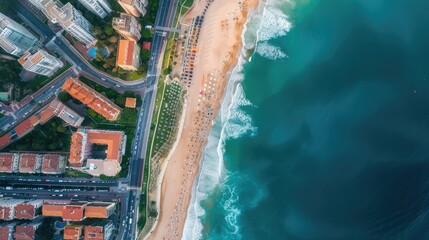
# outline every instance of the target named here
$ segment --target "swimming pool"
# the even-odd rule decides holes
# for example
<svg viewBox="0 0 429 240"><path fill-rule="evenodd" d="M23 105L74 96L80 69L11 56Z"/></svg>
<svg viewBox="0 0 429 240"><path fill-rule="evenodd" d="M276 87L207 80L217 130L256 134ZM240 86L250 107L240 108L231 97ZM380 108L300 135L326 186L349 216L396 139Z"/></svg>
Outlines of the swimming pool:
<svg viewBox="0 0 429 240"><path fill-rule="evenodd" d="M97 48L95 47L93 47L88 50L88 54L93 58L97 58L96 57ZM106 56L107 55L107 51L106 49L102 49L101 52L104 55L102 56Z"/></svg>

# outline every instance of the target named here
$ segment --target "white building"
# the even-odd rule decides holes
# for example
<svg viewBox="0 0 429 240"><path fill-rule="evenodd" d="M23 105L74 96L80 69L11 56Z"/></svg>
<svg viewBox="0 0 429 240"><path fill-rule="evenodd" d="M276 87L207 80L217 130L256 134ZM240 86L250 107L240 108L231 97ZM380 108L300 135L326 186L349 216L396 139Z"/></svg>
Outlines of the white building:
<svg viewBox="0 0 429 240"><path fill-rule="evenodd" d="M147 0L117 0L117 1L127 13L132 15L136 17L138 17L141 15L145 16L146 11L145 7L147 6Z"/></svg>
<svg viewBox="0 0 429 240"><path fill-rule="evenodd" d="M35 36L24 27L19 24L6 16L0 12L0 47L3 48L7 52L16 56L20 56L30 49L35 45L38 40L36 36Z"/></svg>
<svg viewBox="0 0 429 240"><path fill-rule="evenodd" d="M138 41L141 37L141 26L139 22L131 15L121 13L119 18L113 18L112 22L112 26L120 35L129 40L136 41Z"/></svg>
<svg viewBox="0 0 429 240"><path fill-rule="evenodd" d="M30 0L31 3L42 11L47 17L51 22L60 24L64 29L74 37L84 44L88 45L95 44L96 40L91 31L92 27L88 20L85 19L82 14L69 3L62 5L60 2L52 0Z"/></svg>
<svg viewBox="0 0 429 240"><path fill-rule="evenodd" d="M106 17L106 16L112 12L112 9L110 5L107 1L108 0L78 0L81 4L85 6L88 10L92 12L98 16L102 18Z"/></svg>
<svg viewBox="0 0 429 240"><path fill-rule="evenodd" d="M17 61L22 65L25 70L39 74L47 76L51 76L57 71L64 66L62 61L49 54L41 49L34 54L30 54L30 52L27 52Z"/></svg>

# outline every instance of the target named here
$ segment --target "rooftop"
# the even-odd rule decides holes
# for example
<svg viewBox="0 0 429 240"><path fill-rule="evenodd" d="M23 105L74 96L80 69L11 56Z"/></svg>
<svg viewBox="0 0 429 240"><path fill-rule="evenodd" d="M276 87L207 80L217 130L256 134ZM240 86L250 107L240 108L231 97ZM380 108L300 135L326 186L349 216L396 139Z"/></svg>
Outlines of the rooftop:
<svg viewBox="0 0 429 240"><path fill-rule="evenodd" d="M3 136L0 137L0 149L2 149L9 145L12 141L10 138L11 137L11 133L9 133L11 132L7 133Z"/></svg>
<svg viewBox="0 0 429 240"><path fill-rule="evenodd" d="M24 203L21 203L16 206L15 213L15 217L18 219L33 219L36 215L36 213L37 209L41 207L42 200L37 200L36 201L32 201Z"/></svg>
<svg viewBox="0 0 429 240"><path fill-rule="evenodd" d="M9 153L0 153L0 172L12 172L13 168L13 161L14 155Z"/></svg>
<svg viewBox="0 0 429 240"><path fill-rule="evenodd" d="M62 217L63 208L64 208L67 203L46 203L46 201L43 205L42 210L42 214L43 216Z"/></svg>
<svg viewBox="0 0 429 240"><path fill-rule="evenodd" d="M34 226L30 225L28 226L16 226L15 231L15 232L13 235L15 240L33 240L35 236L35 233L36 229Z"/></svg>
<svg viewBox="0 0 429 240"><path fill-rule="evenodd" d="M64 239L66 240L70 240L79 239L82 234L82 228L84 228L80 225L67 225L64 229Z"/></svg>
<svg viewBox="0 0 429 240"><path fill-rule="evenodd" d="M60 155L56 155L46 154L43 157L42 168L42 172L47 173L59 173L60 161L61 156Z"/></svg>
<svg viewBox="0 0 429 240"><path fill-rule="evenodd" d="M63 220L68 221L80 221L84 219L85 218L84 213L87 202L71 202L71 203L67 205L63 208L62 215Z"/></svg>
<svg viewBox="0 0 429 240"><path fill-rule="evenodd" d="M34 172L36 169L37 155L35 154L21 154L19 165L19 172L30 173Z"/></svg>
<svg viewBox="0 0 429 240"><path fill-rule="evenodd" d="M30 119L27 119L19 124L19 125L15 127L16 134L20 137L24 135L28 132L33 128L33 124L32 126Z"/></svg>
<svg viewBox="0 0 429 240"><path fill-rule="evenodd" d="M80 101L107 119L112 121L118 119L120 115L122 109L117 106L112 102L101 94L96 91L77 79L72 78L68 78L64 84L62 88L66 91L73 97Z"/></svg>
<svg viewBox="0 0 429 240"><path fill-rule="evenodd" d="M114 203L104 203L98 202L100 203L90 203L86 208L85 212L85 216L89 218L108 218L110 214L109 209L109 207L114 206Z"/></svg>
<svg viewBox="0 0 429 240"><path fill-rule="evenodd" d="M133 59L134 49L136 46L136 42L122 39L119 43L117 58L116 64L117 66L126 65L132 66L133 64Z"/></svg>
<svg viewBox="0 0 429 240"><path fill-rule="evenodd" d="M134 108L136 107L136 103L137 99L135 98L131 98L127 97L126 99L125 106L130 108Z"/></svg>
<svg viewBox="0 0 429 240"><path fill-rule="evenodd" d="M85 226L85 231L84 229L85 235L85 240L103 240L104 238L104 234L103 227L101 226Z"/></svg>

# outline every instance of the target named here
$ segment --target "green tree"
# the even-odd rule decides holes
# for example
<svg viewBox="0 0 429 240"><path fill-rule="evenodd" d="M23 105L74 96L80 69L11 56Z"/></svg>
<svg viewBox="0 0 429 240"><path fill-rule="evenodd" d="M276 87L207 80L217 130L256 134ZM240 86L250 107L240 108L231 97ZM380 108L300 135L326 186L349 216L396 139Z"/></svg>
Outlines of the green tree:
<svg viewBox="0 0 429 240"><path fill-rule="evenodd" d="M101 28L97 26L94 26L92 29L92 33L96 36L98 36L101 32Z"/></svg>
<svg viewBox="0 0 429 240"><path fill-rule="evenodd" d="M63 126L59 125L61 126L58 126L56 130L61 133L62 133L66 132L67 128Z"/></svg>
<svg viewBox="0 0 429 240"><path fill-rule="evenodd" d="M72 96L68 95L70 94L64 91L63 91L58 94L58 98L62 101L67 101L72 98L70 97Z"/></svg>
<svg viewBox="0 0 429 240"><path fill-rule="evenodd" d="M148 50L143 49L141 52L141 60L144 61L148 61L150 57L150 51Z"/></svg>
<svg viewBox="0 0 429 240"><path fill-rule="evenodd" d="M112 26L110 25L106 25L104 28L104 32L108 35L110 36L111 35L114 33L114 30Z"/></svg>

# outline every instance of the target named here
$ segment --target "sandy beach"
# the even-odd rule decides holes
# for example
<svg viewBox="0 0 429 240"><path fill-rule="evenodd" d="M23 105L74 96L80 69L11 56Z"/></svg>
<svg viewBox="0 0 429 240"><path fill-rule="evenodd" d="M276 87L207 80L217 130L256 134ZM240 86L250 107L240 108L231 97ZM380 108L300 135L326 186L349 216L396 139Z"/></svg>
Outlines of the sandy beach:
<svg viewBox="0 0 429 240"><path fill-rule="evenodd" d="M195 0L194 6L182 22L190 24L195 17L203 15L205 8L204 20L201 25L197 46L193 73L187 82L183 83L187 90L187 97L182 128L177 139L175 147L169 155L168 163L166 167L162 182L160 209L157 225L148 239L181 239L187 211L191 197L193 182L197 174L202 153L207 140L212 122L219 109L225 87L227 83L227 74L236 63L238 54L241 49L242 42L241 35L249 10L258 4L258 0L215 0L211 2L203 0Z"/></svg>

